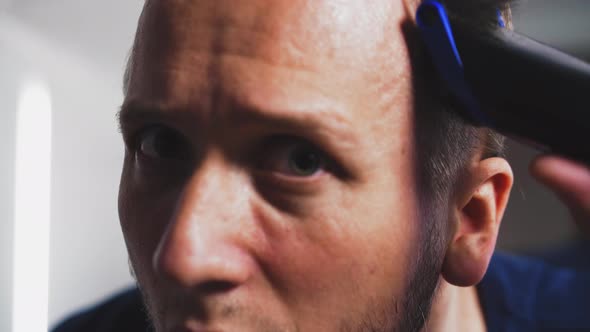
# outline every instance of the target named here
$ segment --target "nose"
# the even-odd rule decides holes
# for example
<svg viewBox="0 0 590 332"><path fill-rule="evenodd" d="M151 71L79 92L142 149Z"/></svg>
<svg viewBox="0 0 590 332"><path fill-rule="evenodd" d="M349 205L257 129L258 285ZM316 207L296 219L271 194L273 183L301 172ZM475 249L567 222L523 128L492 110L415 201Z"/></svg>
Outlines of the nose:
<svg viewBox="0 0 590 332"><path fill-rule="evenodd" d="M209 165L202 165L186 185L177 202L176 211L170 220L153 257L154 268L157 274L165 280L183 288L197 289L203 292L212 292L226 291L245 283L252 275L254 265L242 237L246 232L247 223L245 222L247 206L247 198L244 190L239 190L240 182L226 172L223 167L213 163Z"/></svg>

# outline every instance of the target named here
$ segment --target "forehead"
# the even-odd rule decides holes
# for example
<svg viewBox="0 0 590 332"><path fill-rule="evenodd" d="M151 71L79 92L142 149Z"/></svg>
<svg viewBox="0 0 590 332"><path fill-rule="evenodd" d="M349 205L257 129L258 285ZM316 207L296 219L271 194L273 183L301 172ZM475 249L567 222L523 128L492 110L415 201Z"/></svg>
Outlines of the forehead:
<svg viewBox="0 0 590 332"><path fill-rule="evenodd" d="M145 32L143 41L155 41L181 47L214 49L221 52L225 50L255 53L283 64L301 64L310 55L321 55L333 58L337 55L356 55L365 53L383 40L385 31L395 29L394 22L396 9L393 2L354 0L349 1L333 0L251 0L247 1L221 0L149 0L146 5L140 31Z"/></svg>
<svg viewBox="0 0 590 332"><path fill-rule="evenodd" d="M133 57L128 93L143 98L149 96L162 99L183 99L211 97L215 86L222 86L236 93L243 92L251 96L254 89L266 97L284 93L296 98L298 89L301 94L308 94L304 87L323 95L347 95L346 90L366 91L368 86L375 92L383 91L383 84L390 90L393 77L405 75L406 68L398 64L404 48L400 27L408 17L402 1L328 0L252 0L248 1L200 0L148 0L141 19Z"/></svg>

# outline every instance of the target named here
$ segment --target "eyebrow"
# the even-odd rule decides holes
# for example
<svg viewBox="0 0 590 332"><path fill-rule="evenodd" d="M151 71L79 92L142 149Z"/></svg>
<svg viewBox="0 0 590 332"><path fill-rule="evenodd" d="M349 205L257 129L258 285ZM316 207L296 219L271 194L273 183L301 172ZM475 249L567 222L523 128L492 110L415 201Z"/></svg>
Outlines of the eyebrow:
<svg viewBox="0 0 590 332"><path fill-rule="evenodd" d="M166 106L162 104L145 102L141 102L137 100L125 100L125 101L116 114L119 130L121 132L125 132L130 125L137 122L145 122L162 120L162 118L165 118L164 114L169 115L177 112L165 112Z"/></svg>
<svg viewBox="0 0 590 332"><path fill-rule="evenodd" d="M231 129L237 127L239 131L248 130L279 131L290 133L299 133L303 131L312 138L336 144L341 147L350 147L355 145L357 139L353 129L352 120L340 110L321 108L302 108L294 110L274 109L240 105L230 105L227 118ZM131 99L124 102L116 116L118 121L120 131L124 132L135 123L160 122L171 125L197 123L207 114L186 106L179 106L166 102Z"/></svg>

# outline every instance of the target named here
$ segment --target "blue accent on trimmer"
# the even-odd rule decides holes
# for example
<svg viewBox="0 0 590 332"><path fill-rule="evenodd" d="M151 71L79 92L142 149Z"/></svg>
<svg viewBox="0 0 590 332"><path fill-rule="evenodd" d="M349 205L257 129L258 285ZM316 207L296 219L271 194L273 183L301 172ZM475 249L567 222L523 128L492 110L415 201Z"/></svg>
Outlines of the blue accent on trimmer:
<svg viewBox="0 0 590 332"><path fill-rule="evenodd" d="M497 16L499 25L501 28L506 28L506 24L501 11L498 8L497 12Z"/></svg>
<svg viewBox="0 0 590 332"><path fill-rule="evenodd" d="M480 110L480 106L464 76L463 63L454 39L450 22L446 11L443 5L437 1L426 1L419 6L417 13L417 24L421 32L422 37L425 43L437 70L453 94L463 103L472 119L481 124L491 126L491 121Z"/></svg>

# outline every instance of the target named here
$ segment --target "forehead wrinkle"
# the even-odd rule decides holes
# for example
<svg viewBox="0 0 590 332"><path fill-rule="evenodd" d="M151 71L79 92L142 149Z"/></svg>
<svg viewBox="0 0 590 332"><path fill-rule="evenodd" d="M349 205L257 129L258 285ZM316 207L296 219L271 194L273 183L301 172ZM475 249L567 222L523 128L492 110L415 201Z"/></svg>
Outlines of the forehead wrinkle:
<svg viewBox="0 0 590 332"><path fill-rule="evenodd" d="M397 20L392 18L392 12L402 12L401 3L396 7L390 2L370 1L346 1L330 0L252 1L245 5L241 2L227 1L194 1L180 0L152 1L151 20L156 22L152 28L155 37L148 40L158 39L155 46L147 47L142 56L164 65L168 63L190 66L196 52L209 52L213 55L226 53L264 61L271 65L291 67L302 70L325 71L326 67L346 69L352 67L360 68L367 76L382 72L382 59L389 59L390 64L397 54L391 51L391 44L399 44L400 40L393 39L387 31L395 31ZM214 81L217 70L209 70L207 79ZM143 64L141 70L151 67ZM375 56L384 52L387 56Z"/></svg>
<svg viewBox="0 0 590 332"><path fill-rule="evenodd" d="M211 71L203 70L200 65L194 65L194 59L200 57L237 57L256 62L264 62L272 66L292 67L301 71L318 71L318 75L328 75L326 68L338 76L332 80L351 86L348 91L341 93L339 98L344 98L345 94L358 93L361 82L356 82L357 75L346 67L361 67L367 76L380 72L380 63L376 63L376 54L380 52L383 60L383 45L387 45L390 51L391 44L400 42L383 30L394 31L401 15L392 18L392 11L398 10L394 2L380 2L323 0L307 1L300 0L284 1L275 0L243 2L227 1L205 1L169 0L150 2L161 4L156 7L174 7L163 11L154 10L153 16L169 16L161 22L165 27L158 35L166 41L169 51L161 51L161 58L155 60L160 65L175 65L174 70L185 83L173 82L177 77L166 78L162 81L175 88L161 89L173 94L184 87L191 90L185 97L193 95L203 83L192 81L197 72L198 80L212 82L226 78L208 76ZM395 86L395 76L386 75L384 81L370 81L373 90L389 90L393 87L377 86L386 80ZM389 53L390 62L394 65L396 54ZM217 69L213 71L218 75L223 72ZM143 65L142 70L152 67ZM208 66L213 66L207 61L203 61ZM336 73L335 68L344 69ZM366 80L363 89L367 90ZM336 88L328 93L332 95ZM186 70L191 73L181 73Z"/></svg>
<svg viewBox="0 0 590 332"><path fill-rule="evenodd" d="M384 30L390 30L393 5L388 2L359 0L355 1L325 0L296 0L284 1L270 0L241 2L231 1L195 1L169 0L154 2L159 5L153 11L152 20L157 19L162 26L157 30L167 32L169 36L163 36L177 49L213 48L220 52L225 51L264 57L270 62L301 67L303 63L320 58L345 62L355 61L362 66L367 58L378 50L377 44L384 39ZM201 33L207 29L209 33Z"/></svg>
<svg viewBox="0 0 590 332"><path fill-rule="evenodd" d="M231 107L232 111L228 113L228 121L242 130L247 130L254 129L266 131L282 131L291 132L294 134L308 134L314 137L319 138L341 148L350 149L358 147L359 143L359 138L356 134L354 125L352 121L345 113L334 109L320 108L277 109L269 108L247 107Z"/></svg>
<svg viewBox="0 0 590 332"><path fill-rule="evenodd" d="M250 2L246 5L241 2L232 2L231 6L225 5L226 1L189 1L173 0L171 1L151 1L156 5L145 13L142 25L147 25L147 29L140 29L145 38L141 38L137 48L150 50L165 49L157 54L162 57L159 61L175 62L177 57L189 52L200 51L208 51L213 54L222 53L233 53L246 56L259 57L271 64L302 67L306 59L318 57L320 48L317 43L311 48L303 49L303 39L309 39L311 28L302 35L302 24L298 18L302 1L280 2L290 4L286 10L284 6L272 6L271 2L263 9L259 2ZM154 40L158 47L153 47Z"/></svg>

